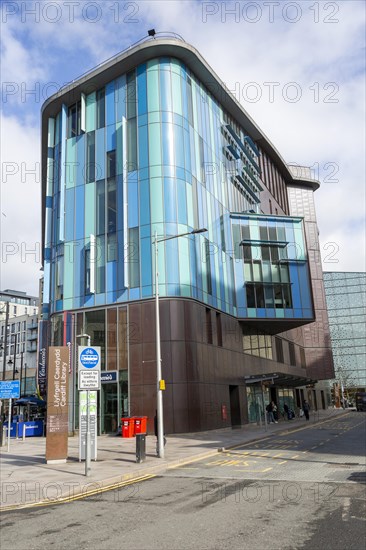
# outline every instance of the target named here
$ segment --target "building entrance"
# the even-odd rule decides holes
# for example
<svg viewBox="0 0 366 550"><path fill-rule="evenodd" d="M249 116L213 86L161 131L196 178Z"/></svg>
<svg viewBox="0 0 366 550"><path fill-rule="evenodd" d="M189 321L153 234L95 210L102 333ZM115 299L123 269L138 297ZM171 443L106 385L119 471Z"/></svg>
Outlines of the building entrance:
<svg viewBox="0 0 366 550"><path fill-rule="evenodd" d="M102 384L101 393L101 416L100 420L101 424L101 433L113 433L117 432L119 423L118 418L118 383L106 383Z"/></svg>
<svg viewBox="0 0 366 550"><path fill-rule="evenodd" d="M127 371L106 371L101 373L101 382L100 401L98 402L99 434L117 433L121 422L121 417L129 413L127 410L128 396Z"/></svg>

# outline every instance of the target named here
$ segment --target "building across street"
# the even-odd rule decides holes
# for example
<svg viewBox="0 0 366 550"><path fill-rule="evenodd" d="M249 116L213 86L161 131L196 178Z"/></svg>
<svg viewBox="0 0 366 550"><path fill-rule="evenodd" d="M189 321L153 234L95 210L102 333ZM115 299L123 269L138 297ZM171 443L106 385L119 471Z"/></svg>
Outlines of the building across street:
<svg viewBox="0 0 366 550"><path fill-rule="evenodd" d="M330 334L334 362L336 381L339 388L343 388L345 398L351 398L353 403L355 391L366 391L366 272L324 272L324 282L328 313Z"/></svg>

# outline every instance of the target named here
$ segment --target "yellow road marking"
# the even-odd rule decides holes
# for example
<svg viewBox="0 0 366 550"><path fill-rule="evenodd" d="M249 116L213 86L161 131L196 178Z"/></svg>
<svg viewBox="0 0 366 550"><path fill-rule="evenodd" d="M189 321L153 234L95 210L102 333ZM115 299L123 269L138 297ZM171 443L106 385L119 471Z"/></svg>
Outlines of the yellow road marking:
<svg viewBox="0 0 366 550"><path fill-rule="evenodd" d="M299 455L295 455L291 457L291 459L295 459L298 458Z"/></svg>
<svg viewBox="0 0 366 550"><path fill-rule="evenodd" d="M278 463L279 465L287 463L287 460L283 460L285 461L282 461Z"/></svg>
<svg viewBox="0 0 366 550"><path fill-rule="evenodd" d="M86 493L80 494L74 496L70 496L70 495L58 498L54 500L49 500L43 501L24 504L22 505L16 504L2 507L1 512L13 510L17 510L22 509L48 506L66 503L88 498L92 496L101 494L102 493L120 488L150 479L157 477L155 474L148 474L134 479L116 483L105 487L100 487Z"/></svg>

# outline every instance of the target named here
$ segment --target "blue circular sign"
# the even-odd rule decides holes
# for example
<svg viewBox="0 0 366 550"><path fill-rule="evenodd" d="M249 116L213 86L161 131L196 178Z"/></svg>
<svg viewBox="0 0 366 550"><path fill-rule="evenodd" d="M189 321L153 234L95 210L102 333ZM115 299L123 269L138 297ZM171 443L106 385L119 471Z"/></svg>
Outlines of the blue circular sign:
<svg viewBox="0 0 366 550"><path fill-rule="evenodd" d="M93 368L98 365L99 361L99 355L97 351L93 348L89 347L83 350L80 354L80 362L84 368Z"/></svg>

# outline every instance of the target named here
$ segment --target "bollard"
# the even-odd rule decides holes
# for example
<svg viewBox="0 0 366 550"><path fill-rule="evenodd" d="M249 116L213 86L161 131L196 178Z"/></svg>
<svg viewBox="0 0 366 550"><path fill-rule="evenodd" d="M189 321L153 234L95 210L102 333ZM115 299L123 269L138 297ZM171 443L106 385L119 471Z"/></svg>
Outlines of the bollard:
<svg viewBox="0 0 366 550"><path fill-rule="evenodd" d="M146 434L136 434L136 463L140 463L145 461L146 457Z"/></svg>

